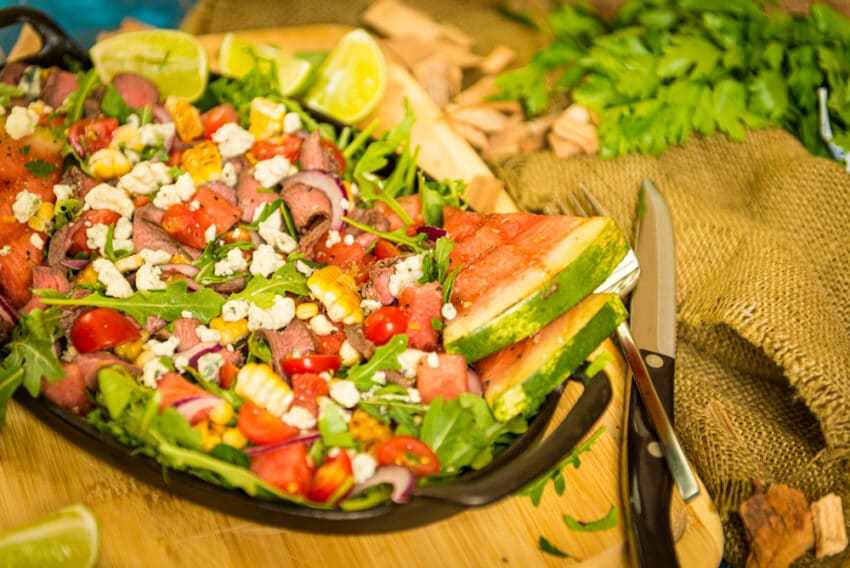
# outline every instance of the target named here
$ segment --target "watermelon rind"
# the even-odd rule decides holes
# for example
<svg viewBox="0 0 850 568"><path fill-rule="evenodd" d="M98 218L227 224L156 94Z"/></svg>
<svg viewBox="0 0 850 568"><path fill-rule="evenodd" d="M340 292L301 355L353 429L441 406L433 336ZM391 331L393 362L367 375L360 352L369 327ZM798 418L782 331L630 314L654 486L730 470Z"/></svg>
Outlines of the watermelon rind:
<svg viewBox="0 0 850 568"><path fill-rule="evenodd" d="M555 275L547 279L545 273L534 281L514 275L506 275L505 284L494 294L476 299L473 307L446 324L443 337L446 352L463 354L469 362L474 362L534 334L583 299L608 277L628 250L628 242L612 218L596 217L589 219L558 242L547 255L547 265Z"/></svg>
<svg viewBox="0 0 850 568"><path fill-rule="evenodd" d="M484 386L484 396L497 420L505 422L518 415L529 416L536 412L548 394L567 379L598 346L605 339L611 335L619 324L627 318L627 310L616 294L591 294L570 310L548 325L536 335L508 348L508 352L491 355L493 357L506 356L514 363L510 365L499 365L497 369L486 370L487 360L482 361L478 366Z"/></svg>

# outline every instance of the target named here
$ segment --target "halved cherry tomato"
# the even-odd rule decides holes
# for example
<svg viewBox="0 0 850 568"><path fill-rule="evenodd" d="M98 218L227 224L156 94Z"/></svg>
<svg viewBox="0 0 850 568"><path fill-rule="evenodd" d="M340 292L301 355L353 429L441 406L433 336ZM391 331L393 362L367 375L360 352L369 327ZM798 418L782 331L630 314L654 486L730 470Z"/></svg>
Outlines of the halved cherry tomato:
<svg viewBox="0 0 850 568"><path fill-rule="evenodd" d="M319 373L327 371L331 371L335 372L339 370L341 363L341 359L339 355L333 354L313 354L299 357L288 356L282 359L281 363L284 370L289 376L301 373Z"/></svg>
<svg viewBox="0 0 850 568"><path fill-rule="evenodd" d="M378 260L381 260L389 258L393 258L401 255L400 249L393 243L384 239L378 239L373 250L373 253Z"/></svg>
<svg viewBox="0 0 850 568"><path fill-rule="evenodd" d="M423 442L416 437L399 435L391 438L381 443L376 450L376 460L381 465L400 465L408 468L418 477L436 474L440 471L440 464L437 455Z"/></svg>
<svg viewBox="0 0 850 568"><path fill-rule="evenodd" d="M184 245L199 249L203 249L206 245L205 230L202 226L200 217L198 211L189 207L189 205L182 203L178 203L170 206L166 211L162 220L162 227L174 238L179 242Z"/></svg>
<svg viewBox="0 0 850 568"><path fill-rule="evenodd" d="M248 401L241 406L237 418L237 427L245 436L251 442L258 445L265 445L284 441L292 438L299 433L298 428L285 423L278 417L252 402Z"/></svg>
<svg viewBox="0 0 850 568"><path fill-rule="evenodd" d="M69 143L78 155L83 158L87 157L99 150L107 147L112 139L113 134L119 125L118 119L105 117L82 118L74 123L68 128L68 139Z"/></svg>
<svg viewBox="0 0 850 568"><path fill-rule="evenodd" d="M238 373L239 369L237 366L229 362L224 362L219 370L219 383L222 388L229 389L233 383Z"/></svg>
<svg viewBox="0 0 850 568"><path fill-rule="evenodd" d="M393 306L384 306L366 316L363 325L363 331L367 339L368 339L378 346L386 344L394 335L404 333L407 329L409 318L407 314L403 309Z"/></svg>
<svg viewBox="0 0 850 568"><path fill-rule="evenodd" d="M86 232L87 229L97 224L110 225L117 223L121 216L117 212L106 209L91 209L83 212L80 218L84 220L81 227L71 236L71 244L68 250L68 254L73 257L81 253L87 254L92 252L87 243L88 238Z"/></svg>
<svg viewBox="0 0 850 568"><path fill-rule="evenodd" d="M250 151L256 159L260 161L272 158L277 155L284 156L290 163L294 163L298 158L303 140L298 136L294 134L285 134L280 136L274 136L257 141L252 146Z"/></svg>
<svg viewBox="0 0 850 568"><path fill-rule="evenodd" d="M337 449L331 451L316 471L307 494L307 498L315 502L324 503L333 503L344 497L349 491L353 485L353 470L350 458L345 450Z"/></svg>
<svg viewBox="0 0 850 568"><path fill-rule="evenodd" d="M126 317L115 309L100 307L88 311L79 316L72 326L70 336L71 340L78 352L83 353L105 350L125 341L140 339L140 333Z"/></svg>
<svg viewBox="0 0 850 568"><path fill-rule="evenodd" d="M211 139L213 134L223 125L229 123L238 123L239 118L236 110L232 104L228 102L214 107L201 115L204 131L204 138Z"/></svg>
<svg viewBox="0 0 850 568"><path fill-rule="evenodd" d="M346 170L346 159L340 150L333 141L325 138L320 138L320 145L330 152L334 161L338 164L340 174Z"/></svg>
<svg viewBox="0 0 850 568"><path fill-rule="evenodd" d="M299 496L305 496L312 482L314 466L306 445L302 443L292 443L257 455L252 459L251 471L265 481L292 495Z"/></svg>

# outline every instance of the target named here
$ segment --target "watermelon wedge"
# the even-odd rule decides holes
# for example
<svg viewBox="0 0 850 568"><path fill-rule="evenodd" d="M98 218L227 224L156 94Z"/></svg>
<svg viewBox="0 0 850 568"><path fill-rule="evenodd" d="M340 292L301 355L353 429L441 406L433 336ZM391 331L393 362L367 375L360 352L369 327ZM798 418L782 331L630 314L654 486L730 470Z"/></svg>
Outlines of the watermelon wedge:
<svg viewBox="0 0 850 568"><path fill-rule="evenodd" d="M518 415L529 416L535 412L548 394L568 378L571 374L605 338L612 334L618 324L626 319L627 311L616 294L591 294L574 307L545 327L538 333L485 358L476 363L475 367L481 379L485 398L497 419L504 422Z"/></svg>
<svg viewBox="0 0 850 568"><path fill-rule="evenodd" d="M606 217L576 217L526 213L480 214L446 207L444 211L444 227L456 244L450 255L450 268L461 267L454 284L451 300L458 314L445 325L443 340L446 352L463 354L469 362L477 361L535 333L583 299L605 280L628 250L628 243L614 221Z"/></svg>

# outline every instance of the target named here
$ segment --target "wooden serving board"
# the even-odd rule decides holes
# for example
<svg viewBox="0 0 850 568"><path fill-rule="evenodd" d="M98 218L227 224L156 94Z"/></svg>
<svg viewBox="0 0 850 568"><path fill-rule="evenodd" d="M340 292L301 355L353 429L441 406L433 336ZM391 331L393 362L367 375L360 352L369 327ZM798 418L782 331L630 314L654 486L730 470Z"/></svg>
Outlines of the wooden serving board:
<svg viewBox="0 0 850 568"><path fill-rule="evenodd" d="M340 536L293 531L242 520L196 504L142 482L70 442L37 419L14 400L10 406L6 426L0 430L0 528L8 527L73 503L85 503L98 516L102 532L101 566L295 566L514 566L575 565L608 567L629 565L619 486L619 476L625 382L628 376L623 359L609 340L602 347L615 356L605 369L612 378L613 401L596 427L606 428L577 467L564 470L566 489L560 497L549 483L537 508L527 497L510 497L490 506L474 509L423 527L384 535ZM507 211L514 207L479 156L441 119L440 112L404 69L391 63L388 93L375 115L389 126L402 115L404 96L413 104L417 118L414 140L421 146L421 165L435 177L465 178L475 190L472 203L481 211ZM716 568L722 559L723 539L719 519L703 487L702 495L686 507L679 502L673 505L679 558L682 566ZM293 50L329 49L347 29L334 25L239 32L246 37ZM614 528L592 532L570 531L562 520L566 514L584 522L603 518L614 505L620 520ZM572 383L565 393L555 418L557 423L579 396L581 387ZM541 552L537 546L541 536L569 555L566 561ZM220 42L221 34L201 37L212 56Z"/></svg>

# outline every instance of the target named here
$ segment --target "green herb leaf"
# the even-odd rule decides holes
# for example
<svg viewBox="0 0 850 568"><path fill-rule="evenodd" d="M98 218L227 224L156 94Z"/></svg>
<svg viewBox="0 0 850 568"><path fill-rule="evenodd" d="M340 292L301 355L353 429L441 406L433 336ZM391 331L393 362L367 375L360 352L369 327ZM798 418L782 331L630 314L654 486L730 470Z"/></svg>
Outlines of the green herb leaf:
<svg viewBox="0 0 850 568"><path fill-rule="evenodd" d="M329 447L355 448L357 444L349 430L348 425L339 406L335 403L330 403L325 408L323 416L318 423L318 427L324 444Z"/></svg>
<svg viewBox="0 0 850 568"><path fill-rule="evenodd" d="M616 507L612 505L607 514L603 517L597 520L584 522L580 521L569 515L565 514L563 518L568 528L574 531L585 532L592 532L610 529L616 527L618 523L618 515Z"/></svg>
<svg viewBox="0 0 850 568"><path fill-rule="evenodd" d="M3 350L6 355L2 365L4 369L23 369L22 384L33 397L38 396L42 378L51 381L57 381L65 376L59 360L53 353L53 343L63 335L58 321L61 313L58 309L36 309L24 315L14 330L12 338Z"/></svg>
<svg viewBox="0 0 850 568"><path fill-rule="evenodd" d="M544 537L540 535L538 543L538 548L543 552L550 555L560 558L571 558L571 556L561 550L551 543Z"/></svg>
<svg viewBox="0 0 850 568"><path fill-rule="evenodd" d="M272 307L277 296L284 296L289 293L301 296L308 295L307 278L304 274L298 272L294 262L287 262L270 277L265 277L261 275L257 275L252 278L241 292L230 296L230 300L242 300L251 302L263 309L268 309Z"/></svg>
<svg viewBox="0 0 850 568"><path fill-rule="evenodd" d="M400 334L394 336L384 345L378 347L371 359L349 369L347 373L347 378L355 382L356 387L362 392L367 391L376 384L373 377L376 372L386 370L401 370L401 365L397 357L407 349L408 343L408 338L406 334Z"/></svg>
<svg viewBox="0 0 850 568"><path fill-rule="evenodd" d="M29 172L38 177L47 178L51 176L56 169L56 165L40 159L25 162L24 166Z"/></svg>

